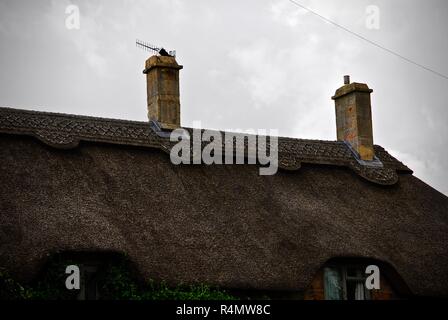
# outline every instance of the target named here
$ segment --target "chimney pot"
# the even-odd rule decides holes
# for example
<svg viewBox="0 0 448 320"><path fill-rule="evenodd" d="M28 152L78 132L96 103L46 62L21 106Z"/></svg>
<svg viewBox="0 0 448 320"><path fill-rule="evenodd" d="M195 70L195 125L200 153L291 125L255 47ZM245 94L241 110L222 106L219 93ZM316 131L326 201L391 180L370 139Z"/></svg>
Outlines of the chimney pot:
<svg viewBox="0 0 448 320"><path fill-rule="evenodd" d="M350 84L350 76L349 75L345 75L344 78L344 84L346 85Z"/></svg>

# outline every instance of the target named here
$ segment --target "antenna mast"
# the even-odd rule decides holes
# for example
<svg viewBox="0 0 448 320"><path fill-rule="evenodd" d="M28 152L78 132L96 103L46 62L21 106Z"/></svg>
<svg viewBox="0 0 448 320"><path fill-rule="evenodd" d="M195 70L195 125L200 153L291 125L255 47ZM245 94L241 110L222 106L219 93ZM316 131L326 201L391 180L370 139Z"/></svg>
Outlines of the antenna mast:
<svg viewBox="0 0 448 320"><path fill-rule="evenodd" d="M175 57L176 55L176 51L174 50L170 51L166 51L163 47L158 47L147 42L136 39L136 45L137 47L149 52L153 52L160 55L161 56L170 56Z"/></svg>

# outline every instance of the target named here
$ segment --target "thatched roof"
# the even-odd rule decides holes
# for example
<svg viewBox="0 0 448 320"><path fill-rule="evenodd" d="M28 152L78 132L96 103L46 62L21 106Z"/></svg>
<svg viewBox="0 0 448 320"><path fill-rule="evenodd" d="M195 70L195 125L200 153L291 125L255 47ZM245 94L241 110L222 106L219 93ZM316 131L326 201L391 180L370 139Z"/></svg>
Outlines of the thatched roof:
<svg viewBox="0 0 448 320"><path fill-rule="evenodd" d="M172 165L167 154L171 144L151 131L147 123L33 112L0 107L0 175L2 179L0 190L0 265L9 269L21 279L31 278L50 252L68 250L107 250L127 253L145 277L164 279L171 283L203 282L233 288L303 291L321 266L331 258L344 256L371 258L386 262L395 268L415 295L448 295L448 198L413 176L411 171L379 146L374 147L377 157L384 164L383 168L364 168L355 160L345 144L338 142L280 138L279 145L281 171L272 176L259 176L257 165Z"/></svg>

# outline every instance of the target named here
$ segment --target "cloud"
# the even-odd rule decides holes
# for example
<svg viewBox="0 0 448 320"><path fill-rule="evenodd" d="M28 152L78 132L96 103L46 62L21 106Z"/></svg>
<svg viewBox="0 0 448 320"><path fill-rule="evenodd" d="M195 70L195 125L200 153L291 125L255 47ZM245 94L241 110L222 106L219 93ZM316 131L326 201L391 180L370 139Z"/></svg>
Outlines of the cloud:
<svg viewBox="0 0 448 320"><path fill-rule="evenodd" d="M276 104L281 97L285 94L288 89L287 82L288 75L278 66L282 63L278 60L281 52L272 49L267 41L262 40L248 47L232 50L228 56L235 61L237 66L241 70L240 77L236 80L247 89L251 96L255 107L258 108L265 107L271 107Z"/></svg>
<svg viewBox="0 0 448 320"><path fill-rule="evenodd" d="M303 16L307 15L309 13L305 9L298 7L292 7L291 2L285 1L278 1L270 4L270 8L272 15L273 20L280 23L290 27L294 27L298 25L301 20Z"/></svg>
<svg viewBox="0 0 448 320"><path fill-rule="evenodd" d="M247 1L114 0L77 1L60 0L24 1L0 1L0 39L2 46L0 85L0 104L79 114L84 114L146 121L145 82L141 71L148 54L135 48L134 40L138 38L177 50L178 61L185 66L181 73L182 124L190 126L193 120L201 120L204 126L220 129L235 127L244 128L278 128L281 135L304 138L335 139L334 102L329 98L341 84L343 74L350 74L353 81L368 83L373 89L374 132L376 141L388 149L394 150L414 167L417 175L444 190L448 190L448 167L446 146L448 134L446 102L448 98L446 83L432 75L378 49L285 0ZM387 47L426 63L438 70L444 70L448 41L442 31L447 29L448 20L433 18L442 12L442 1L436 1L438 6L428 6L415 0L375 1L381 11L381 29L373 31L365 28L365 8L372 2L365 0L324 1L320 0L300 0L304 5L330 19ZM65 29L65 7L70 4L79 5L81 15L81 30ZM27 94L23 94L23 86L28 87ZM404 17L421 17L416 20Z"/></svg>
<svg viewBox="0 0 448 320"><path fill-rule="evenodd" d="M417 152L412 153L408 153L401 151L392 149L388 149L389 153L402 162L412 170L413 170L415 176L439 191L445 194L448 194L448 186L446 185L446 181L443 175L444 171L444 166L440 160L430 154L426 154L426 158L423 158L417 154Z"/></svg>

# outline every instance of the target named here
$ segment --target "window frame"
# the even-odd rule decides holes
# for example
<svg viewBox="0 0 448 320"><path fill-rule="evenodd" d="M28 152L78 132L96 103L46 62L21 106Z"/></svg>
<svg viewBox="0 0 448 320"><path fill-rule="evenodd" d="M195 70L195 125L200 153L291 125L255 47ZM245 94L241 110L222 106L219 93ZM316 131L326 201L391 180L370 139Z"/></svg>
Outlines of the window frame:
<svg viewBox="0 0 448 320"><path fill-rule="evenodd" d="M352 282L356 283L360 281L363 285L364 293L364 300L371 300L372 298L370 291L366 288L365 283L367 276L364 272L366 265L359 263L350 263L348 264L331 264L324 266L323 272L324 296L325 300L330 300L327 296L327 287L326 289L327 282L325 281L326 271L327 268L332 269L337 271L341 280L342 295L341 293L342 300L348 300L347 282ZM356 270L357 276L349 276L348 271L351 267Z"/></svg>

